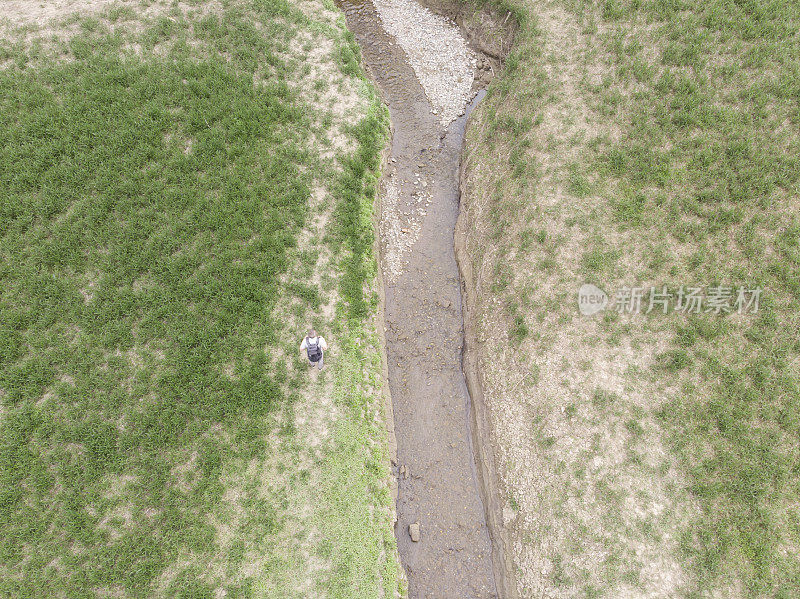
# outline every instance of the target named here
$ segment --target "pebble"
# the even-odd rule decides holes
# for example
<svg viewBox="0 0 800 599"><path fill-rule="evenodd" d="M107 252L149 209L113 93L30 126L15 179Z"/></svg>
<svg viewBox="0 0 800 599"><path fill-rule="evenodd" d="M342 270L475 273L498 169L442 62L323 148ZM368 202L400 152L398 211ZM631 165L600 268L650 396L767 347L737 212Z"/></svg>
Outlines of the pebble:
<svg viewBox="0 0 800 599"><path fill-rule="evenodd" d="M408 528L410 537L413 542L419 542L421 537L420 522L416 522L411 524L410 524Z"/></svg>
<svg viewBox="0 0 800 599"><path fill-rule="evenodd" d="M478 57L468 47L455 23L428 10L413 0L373 0L374 5L384 29L393 37L404 52L431 105L431 114L435 115L442 127L440 138L444 138L448 125L459 116L463 116L467 105L474 95L472 90L473 80L477 73ZM384 251L384 274L389 281L394 280L406 271L408 264L407 255L420 236L426 211L422 209L433 202L428 181L422 180L419 173L414 173L409 181L403 180L392 171L387 178L381 200L380 238ZM412 211L404 210L403 199L410 190L402 188L409 185L414 186ZM409 161L409 165L424 169L425 163L414 163ZM397 157L390 157L390 163L397 164Z"/></svg>

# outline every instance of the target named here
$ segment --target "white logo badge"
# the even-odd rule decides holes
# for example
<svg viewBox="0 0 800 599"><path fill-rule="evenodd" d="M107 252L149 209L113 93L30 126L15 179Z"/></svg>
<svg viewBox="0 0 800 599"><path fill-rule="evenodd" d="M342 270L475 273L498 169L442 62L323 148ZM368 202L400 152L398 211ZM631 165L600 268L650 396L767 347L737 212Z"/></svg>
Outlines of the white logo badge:
<svg viewBox="0 0 800 599"><path fill-rule="evenodd" d="M583 284L578 291L578 303L581 314L589 316L597 313L605 309L608 304L608 297L606 293L594 285L590 284Z"/></svg>

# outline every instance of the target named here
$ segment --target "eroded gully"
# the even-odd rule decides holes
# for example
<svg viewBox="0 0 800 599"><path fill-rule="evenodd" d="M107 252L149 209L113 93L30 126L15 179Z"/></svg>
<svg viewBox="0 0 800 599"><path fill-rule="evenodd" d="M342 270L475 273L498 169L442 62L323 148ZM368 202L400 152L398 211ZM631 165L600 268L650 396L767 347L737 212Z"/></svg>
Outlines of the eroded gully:
<svg viewBox="0 0 800 599"><path fill-rule="evenodd" d="M440 115L435 113L402 47L385 31L373 1L341 0L347 23L361 47L364 63L390 109L393 134L382 185L380 238L384 293L385 339L398 459L394 472L398 479L396 535L400 557L408 579L410 599L481 599L499 596L492 558L492 548L472 441L470 397L462 368L464 331L460 277L454 251L454 229L458 214L460 157L467 117L481 96L481 91L458 118L444 128ZM412 540L408 527L419 523L420 540Z"/></svg>

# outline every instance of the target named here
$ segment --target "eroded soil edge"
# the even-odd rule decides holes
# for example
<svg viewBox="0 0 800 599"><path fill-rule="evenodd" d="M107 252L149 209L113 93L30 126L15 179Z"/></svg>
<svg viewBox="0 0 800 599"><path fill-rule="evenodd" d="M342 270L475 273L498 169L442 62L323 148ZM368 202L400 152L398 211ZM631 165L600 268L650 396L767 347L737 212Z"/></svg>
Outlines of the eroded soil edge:
<svg viewBox="0 0 800 599"><path fill-rule="evenodd" d="M466 244L468 224L466 212L459 210L454 233L454 249L461 287L463 332L462 368L470 397L469 426L472 447L479 483L478 490L484 507L486 522L492 542L492 564L498 597L513 599L518 597L513 557L508 536L504 534L502 497L504 493L497 473L492 442L490 418L484 398L477 349L477 330L474 319L475 293L474 275ZM505 58L513 47L518 25L509 13L486 8L476 10L462 2L446 0L420 0L421 4L455 21L472 48L484 55L491 66L491 77L501 74ZM459 207L464 193L466 164L462 161L467 130L471 122L468 118L462 140L462 150L459 162L458 183Z"/></svg>

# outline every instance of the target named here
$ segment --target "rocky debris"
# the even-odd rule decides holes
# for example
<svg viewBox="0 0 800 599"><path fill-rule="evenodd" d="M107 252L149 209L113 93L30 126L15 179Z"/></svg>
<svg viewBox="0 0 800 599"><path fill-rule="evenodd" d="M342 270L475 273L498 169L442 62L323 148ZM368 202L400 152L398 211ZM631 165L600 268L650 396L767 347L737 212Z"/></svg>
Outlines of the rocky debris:
<svg viewBox="0 0 800 599"><path fill-rule="evenodd" d="M437 305L441 307L446 309L450 309L452 306L452 301L448 299L442 298L437 301Z"/></svg>
<svg viewBox="0 0 800 599"><path fill-rule="evenodd" d="M418 239L422 229L422 221L432 200L432 194L427 190L428 184L416 173L413 182L400 180L394 172L386 179L385 192L382 197L381 208L380 235L384 250L384 274L391 281L404 272L407 261L406 257L411 248ZM401 199L401 189L409 184L417 188L410 194L411 206L405 206Z"/></svg>
<svg viewBox="0 0 800 599"><path fill-rule="evenodd" d="M406 465L402 465L399 470L399 474L403 479L407 479L409 476L409 471Z"/></svg>
<svg viewBox="0 0 800 599"><path fill-rule="evenodd" d="M398 43L403 49L432 106L431 113L438 116L443 127L447 127L461 112L472 97L473 72L477 62L475 55L468 47L455 23L409 0L374 0L374 4L386 32L395 37Z"/></svg>
<svg viewBox="0 0 800 599"><path fill-rule="evenodd" d="M476 61L476 68L474 72L474 80L483 85L488 85L494 77L494 71L490 60L482 56L479 56Z"/></svg>
<svg viewBox="0 0 800 599"><path fill-rule="evenodd" d="M410 537L413 542L419 542L421 537L420 522L416 522L411 524L410 524L408 528Z"/></svg>
<svg viewBox="0 0 800 599"><path fill-rule="evenodd" d="M490 59L480 56L476 60L476 66L475 64L477 70L494 72L493 71Z"/></svg>

